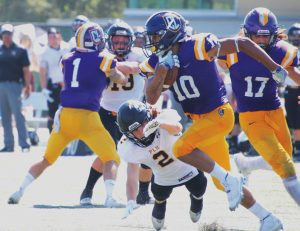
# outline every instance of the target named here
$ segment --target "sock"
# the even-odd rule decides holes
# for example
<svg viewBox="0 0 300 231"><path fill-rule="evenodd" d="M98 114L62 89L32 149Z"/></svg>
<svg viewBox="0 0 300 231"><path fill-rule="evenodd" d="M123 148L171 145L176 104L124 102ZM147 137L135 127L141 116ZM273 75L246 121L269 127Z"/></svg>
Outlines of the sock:
<svg viewBox="0 0 300 231"><path fill-rule="evenodd" d="M23 181L19 189L19 191L23 192L21 193L23 194L25 190L35 179L32 175L28 172Z"/></svg>
<svg viewBox="0 0 300 231"><path fill-rule="evenodd" d="M253 170L261 169L266 170L272 170L272 168L267 161L266 161L260 156L256 157L248 157L248 160L249 168Z"/></svg>
<svg viewBox="0 0 300 231"><path fill-rule="evenodd" d="M294 200L297 204L299 207L300 205L300 183L297 178L297 176L292 176L294 177L288 177L290 178L283 179L283 183L286 189L290 195Z"/></svg>
<svg viewBox="0 0 300 231"><path fill-rule="evenodd" d="M93 168L91 167L88 180L85 188L92 191L95 185L95 184L102 175L102 173L97 171Z"/></svg>
<svg viewBox="0 0 300 231"><path fill-rule="evenodd" d="M104 181L105 185L107 197L112 197L113 192L115 184L115 180L109 179Z"/></svg>
<svg viewBox="0 0 300 231"><path fill-rule="evenodd" d="M250 213L251 212L257 217L261 220L262 220L271 213L268 211L257 202L255 202L255 204L249 208Z"/></svg>
<svg viewBox="0 0 300 231"><path fill-rule="evenodd" d="M139 192L143 192L141 191L146 192L148 193L148 190L150 182L148 180L147 182L139 181Z"/></svg>
<svg viewBox="0 0 300 231"><path fill-rule="evenodd" d="M227 171L220 166L215 162L214 168L213 169L210 173L210 175L211 175L216 178L221 182L225 179L226 175L228 174Z"/></svg>

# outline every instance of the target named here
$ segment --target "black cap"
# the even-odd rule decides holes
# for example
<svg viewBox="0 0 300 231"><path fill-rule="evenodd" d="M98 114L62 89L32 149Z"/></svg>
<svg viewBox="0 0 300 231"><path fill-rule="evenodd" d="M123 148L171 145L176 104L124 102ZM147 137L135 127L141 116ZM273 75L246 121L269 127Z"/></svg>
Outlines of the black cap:
<svg viewBox="0 0 300 231"><path fill-rule="evenodd" d="M60 33L59 30L58 30L54 27L50 27L49 29L48 27L47 34L59 34Z"/></svg>

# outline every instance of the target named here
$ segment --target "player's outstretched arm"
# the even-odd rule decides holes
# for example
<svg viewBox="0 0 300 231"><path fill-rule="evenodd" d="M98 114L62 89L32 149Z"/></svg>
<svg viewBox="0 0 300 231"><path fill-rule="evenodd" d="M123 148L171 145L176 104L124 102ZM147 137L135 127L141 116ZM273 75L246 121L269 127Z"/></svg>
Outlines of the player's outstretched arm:
<svg viewBox="0 0 300 231"><path fill-rule="evenodd" d="M265 65L272 73L274 71L281 66L277 64L277 63L273 61L271 57L261 48L255 43L248 38L244 37L237 37L233 38L228 38L220 39L219 42L219 46L216 46L207 52L208 56L212 58L214 57L221 56L241 51Z"/></svg>
<svg viewBox="0 0 300 231"><path fill-rule="evenodd" d="M166 76L169 69L164 63L160 63L162 64L158 64L155 69L155 74L151 77L148 78L146 82L146 99L149 104L155 104L159 98L161 94Z"/></svg>
<svg viewBox="0 0 300 231"><path fill-rule="evenodd" d="M117 62L117 69L122 72L122 73L126 75L133 74L133 75L136 74L140 73L139 63L138 62L130 61L125 61L123 62Z"/></svg>
<svg viewBox="0 0 300 231"><path fill-rule="evenodd" d="M109 73L107 73L110 79L114 82L120 84L126 84L128 82L128 78L121 72L116 68L112 68L114 69L111 69Z"/></svg>

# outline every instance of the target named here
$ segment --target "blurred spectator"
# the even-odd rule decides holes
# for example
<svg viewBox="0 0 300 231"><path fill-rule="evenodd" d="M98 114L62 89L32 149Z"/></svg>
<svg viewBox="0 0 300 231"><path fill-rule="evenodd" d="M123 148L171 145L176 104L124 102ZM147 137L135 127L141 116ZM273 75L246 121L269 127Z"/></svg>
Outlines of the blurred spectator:
<svg viewBox="0 0 300 231"><path fill-rule="evenodd" d="M25 124L25 119L21 111L21 98L22 90L24 87L23 95L27 98L31 91L29 82L30 76L29 68L30 62L26 50L16 45L12 40L14 28L12 24L4 24L1 28L1 35L3 43L0 49L0 104L2 123L4 130L4 146L0 151L1 152L14 152L14 138L12 128L12 113L14 116L18 133L19 144L21 147L22 151L29 151L29 145L27 142L27 130Z"/></svg>
<svg viewBox="0 0 300 231"><path fill-rule="evenodd" d="M142 48L144 46L145 42L144 28L140 26L139 27L135 27L133 28L134 32L135 39L134 40L133 46L135 47L139 47Z"/></svg>
<svg viewBox="0 0 300 231"><path fill-rule="evenodd" d="M60 102L60 92L63 86L63 75L59 65L62 56L68 52L69 48L66 43L62 43L62 38L59 31L54 27L50 27L47 32L48 36L48 45L42 54L40 60L40 78L41 82L42 92L47 99L48 107L48 120L47 127L51 133L55 113L59 106Z"/></svg>
<svg viewBox="0 0 300 231"><path fill-rule="evenodd" d="M77 15L74 19L72 23L72 27L74 34L74 36L70 39L68 43L69 43L69 47L72 52L73 48L74 50L76 46L75 34L78 28L85 23L89 21L89 20L86 16L82 15Z"/></svg>
<svg viewBox="0 0 300 231"><path fill-rule="evenodd" d="M289 128L293 131L294 145L293 143L294 150L293 157L295 161L300 161L300 105L296 102L298 102L297 96L300 95L300 88L298 83L294 82L291 78L287 78L286 81L286 85L284 97L285 99L285 105L287 116L286 114L287 121ZM298 56L300 60L300 23L295 23L289 28L288 33L288 39L291 44L297 47L298 47ZM299 63L300 61L299 59L298 65L300 65Z"/></svg>

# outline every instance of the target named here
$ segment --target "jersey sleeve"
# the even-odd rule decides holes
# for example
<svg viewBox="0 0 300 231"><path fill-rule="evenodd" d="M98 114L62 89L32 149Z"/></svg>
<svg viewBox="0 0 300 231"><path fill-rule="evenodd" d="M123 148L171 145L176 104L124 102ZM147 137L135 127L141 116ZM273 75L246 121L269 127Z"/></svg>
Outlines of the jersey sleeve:
<svg viewBox="0 0 300 231"><path fill-rule="evenodd" d="M117 146L117 150L121 158L125 161L129 163L140 163L136 157L137 153L138 155L137 150L134 149L134 144L130 142L127 138L123 136L120 141L119 141Z"/></svg>
<svg viewBox="0 0 300 231"><path fill-rule="evenodd" d="M295 47L289 44L285 47L284 51L285 53L283 60L282 58L281 64L283 67L296 66L300 65L299 64L299 56L298 49Z"/></svg>
<svg viewBox="0 0 300 231"><path fill-rule="evenodd" d="M216 46L219 46L219 41L217 37L213 34L209 33L202 33L200 34L194 35L193 38L195 39L194 48L194 53L197 60L202 60L211 61L211 60L207 53L208 52L213 48Z"/></svg>
<svg viewBox="0 0 300 231"><path fill-rule="evenodd" d="M99 68L105 73L109 72L110 70L115 68L116 67L116 63L117 61L113 58L116 58L112 55L106 54L100 57L102 57L102 60L101 60Z"/></svg>
<svg viewBox="0 0 300 231"><path fill-rule="evenodd" d="M141 63L140 63L139 67L141 71L142 74L147 77L153 75L154 73L155 68L158 62L158 57L154 54L150 56L149 59L146 60Z"/></svg>

